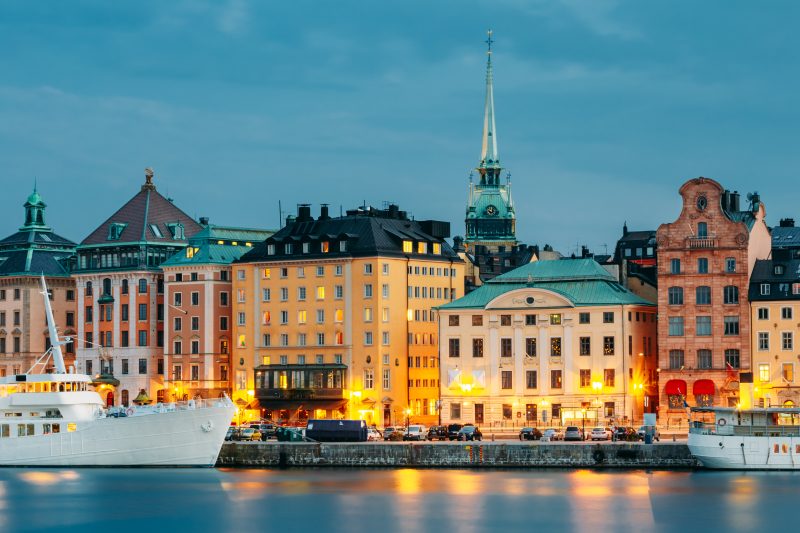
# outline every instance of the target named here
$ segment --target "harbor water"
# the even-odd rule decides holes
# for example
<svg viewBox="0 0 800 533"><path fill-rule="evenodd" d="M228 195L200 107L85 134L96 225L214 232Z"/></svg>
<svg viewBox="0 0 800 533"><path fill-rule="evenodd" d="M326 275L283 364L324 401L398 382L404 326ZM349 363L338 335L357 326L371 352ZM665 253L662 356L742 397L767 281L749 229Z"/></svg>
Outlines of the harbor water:
<svg viewBox="0 0 800 533"><path fill-rule="evenodd" d="M557 531L781 531L793 528L795 506L800 496L800 473L782 472L523 470L347 469L80 469L60 470L0 469L0 531L8 533L42 531L104 531L117 533L155 531L191 532L320 531Z"/></svg>

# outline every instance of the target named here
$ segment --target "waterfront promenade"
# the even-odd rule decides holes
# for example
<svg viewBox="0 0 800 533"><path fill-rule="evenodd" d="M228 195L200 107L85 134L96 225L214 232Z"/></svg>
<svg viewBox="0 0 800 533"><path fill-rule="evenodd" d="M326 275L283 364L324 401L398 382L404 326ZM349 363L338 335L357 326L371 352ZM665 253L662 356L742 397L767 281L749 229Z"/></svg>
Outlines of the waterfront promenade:
<svg viewBox="0 0 800 533"><path fill-rule="evenodd" d="M699 467L698 463L691 455L686 444L669 442L654 444L645 444L633 442L595 443L551 443L508 441L486 442L430 442L294 443L268 441L251 443L243 442L224 443L217 466L280 468L289 467L382 467L453 468L523 468L546 467L607 469L612 468L636 468L681 469Z"/></svg>

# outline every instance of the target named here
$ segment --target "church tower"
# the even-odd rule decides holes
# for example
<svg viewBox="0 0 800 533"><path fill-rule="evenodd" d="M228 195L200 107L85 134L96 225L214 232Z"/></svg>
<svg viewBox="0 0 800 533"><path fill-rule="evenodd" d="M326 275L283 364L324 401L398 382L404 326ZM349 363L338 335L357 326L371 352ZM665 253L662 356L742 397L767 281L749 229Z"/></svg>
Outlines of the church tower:
<svg viewBox="0 0 800 533"><path fill-rule="evenodd" d="M499 159L495 120L493 93L492 48L492 33L490 29L486 42L488 46L487 55L486 90L483 131L481 155L479 165L476 169L479 174L479 182L474 184L470 178L468 202L466 212L466 230L465 243L468 250L474 250L475 246L484 246L490 252L498 252L502 249L507 251L517 243L515 232L515 213L511 196L510 174L507 174L505 183L501 183L502 166Z"/></svg>

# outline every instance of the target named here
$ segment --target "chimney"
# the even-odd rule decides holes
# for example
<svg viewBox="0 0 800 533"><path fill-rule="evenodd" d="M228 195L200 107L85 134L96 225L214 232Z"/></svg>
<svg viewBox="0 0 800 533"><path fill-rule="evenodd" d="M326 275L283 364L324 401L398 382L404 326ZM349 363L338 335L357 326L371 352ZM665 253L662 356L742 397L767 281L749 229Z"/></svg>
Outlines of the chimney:
<svg viewBox="0 0 800 533"><path fill-rule="evenodd" d="M329 205L327 204L321 204L320 209L320 215L318 220L326 220L330 219L329 212Z"/></svg>
<svg viewBox="0 0 800 533"><path fill-rule="evenodd" d="M209 218L207 217L200 217L199 220L200 225L204 226L208 226L209 224Z"/></svg>
<svg viewBox="0 0 800 533"><path fill-rule="evenodd" d="M311 209L310 204L298 204L298 209L297 222L302 222L313 221L313 217L311 215Z"/></svg>
<svg viewBox="0 0 800 533"><path fill-rule="evenodd" d="M629 229L628 231L627 223L625 220L623 227L623 237L628 235Z"/></svg>
<svg viewBox="0 0 800 533"><path fill-rule="evenodd" d="M795 227L795 222L793 218L782 218L784 219L780 219L779 226L780 227Z"/></svg>
<svg viewBox="0 0 800 533"><path fill-rule="evenodd" d="M722 207L724 211L731 212L732 210L731 202L732 200L732 196L729 190L726 189L722 195Z"/></svg>
<svg viewBox="0 0 800 533"><path fill-rule="evenodd" d="M399 212L399 208L398 206L394 204L390 204L388 208L388 212L389 218L397 218Z"/></svg>
<svg viewBox="0 0 800 533"><path fill-rule="evenodd" d="M734 191L731 195L730 204L731 206L730 211L733 212L738 212L740 207L740 196L738 192L739 191Z"/></svg>

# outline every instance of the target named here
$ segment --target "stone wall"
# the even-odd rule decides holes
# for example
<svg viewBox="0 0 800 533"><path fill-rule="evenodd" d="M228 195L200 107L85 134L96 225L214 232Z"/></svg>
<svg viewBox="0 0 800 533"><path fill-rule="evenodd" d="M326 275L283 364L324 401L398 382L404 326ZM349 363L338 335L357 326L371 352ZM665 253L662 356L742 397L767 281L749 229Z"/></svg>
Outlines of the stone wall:
<svg viewBox="0 0 800 533"><path fill-rule="evenodd" d="M567 444L445 443L281 443L268 442L264 443L225 443L216 466L275 467L428 467L432 468L531 467L600 468L696 468L699 464L691 455L686 444L661 443L652 445L635 443L593 444Z"/></svg>

